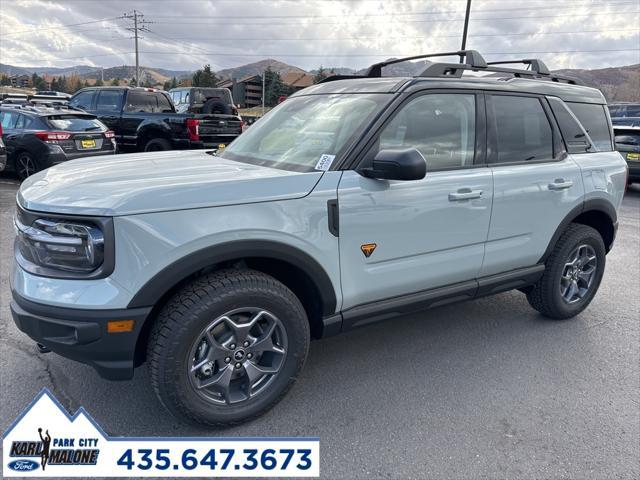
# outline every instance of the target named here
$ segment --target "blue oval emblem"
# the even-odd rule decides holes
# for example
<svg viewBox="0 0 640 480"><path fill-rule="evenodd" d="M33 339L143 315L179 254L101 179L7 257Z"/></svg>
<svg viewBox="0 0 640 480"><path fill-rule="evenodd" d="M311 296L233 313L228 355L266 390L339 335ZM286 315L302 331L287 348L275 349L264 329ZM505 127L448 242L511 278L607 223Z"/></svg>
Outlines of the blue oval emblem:
<svg viewBox="0 0 640 480"><path fill-rule="evenodd" d="M37 462L30 460L24 459L22 460L16 460L9 463L8 466L11 469L15 471L33 471L37 469L39 465Z"/></svg>

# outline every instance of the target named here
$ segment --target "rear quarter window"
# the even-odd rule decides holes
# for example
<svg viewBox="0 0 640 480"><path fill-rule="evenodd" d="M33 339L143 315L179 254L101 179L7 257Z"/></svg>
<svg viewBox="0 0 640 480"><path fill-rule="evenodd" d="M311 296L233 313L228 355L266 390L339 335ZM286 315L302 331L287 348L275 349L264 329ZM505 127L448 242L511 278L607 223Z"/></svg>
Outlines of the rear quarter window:
<svg viewBox="0 0 640 480"><path fill-rule="evenodd" d="M612 151L613 148L609 123L606 112L606 106L598 104L575 103L567 102L567 105L578 119L596 147L597 151Z"/></svg>

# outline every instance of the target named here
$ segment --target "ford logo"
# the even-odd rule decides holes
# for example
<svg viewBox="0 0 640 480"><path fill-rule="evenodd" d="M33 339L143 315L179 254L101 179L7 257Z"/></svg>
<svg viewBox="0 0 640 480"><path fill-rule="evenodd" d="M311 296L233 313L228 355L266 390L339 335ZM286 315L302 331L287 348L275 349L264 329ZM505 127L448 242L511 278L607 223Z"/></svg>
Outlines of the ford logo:
<svg viewBox="0 0 640 480"><path fill-rule="evenodd" d="M33 471L37 469L39 465L37 462L30 460L16 460L9 463L8 466L11 470L18 471Z"/></svg>

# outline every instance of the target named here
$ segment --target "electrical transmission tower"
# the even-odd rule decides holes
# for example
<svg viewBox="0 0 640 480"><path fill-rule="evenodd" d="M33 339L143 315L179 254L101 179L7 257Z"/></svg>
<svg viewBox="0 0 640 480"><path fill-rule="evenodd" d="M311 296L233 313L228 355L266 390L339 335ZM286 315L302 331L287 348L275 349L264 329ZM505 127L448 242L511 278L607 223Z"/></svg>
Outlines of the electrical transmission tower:
<svg viewBox="0 0 640 480"><path fill-rule="evenodd" d="M146 28L146 24L153 23L144 19L144 15L136 10L131 11L133 12L125 13L122 18L134 21L133 22L133 26L127 28L127 30L134 32L135 46L135 78L136 86L140 86L141 81L140 80L139 53L138 43L139 37L139 32L150 31Z"/></svg>

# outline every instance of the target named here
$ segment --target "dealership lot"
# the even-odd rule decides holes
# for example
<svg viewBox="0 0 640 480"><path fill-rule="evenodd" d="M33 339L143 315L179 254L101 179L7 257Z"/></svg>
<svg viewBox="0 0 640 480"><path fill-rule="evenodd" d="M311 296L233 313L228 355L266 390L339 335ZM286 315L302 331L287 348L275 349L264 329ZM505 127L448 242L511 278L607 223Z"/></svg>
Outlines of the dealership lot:
<svg viewBox="0 0 640 480"><path fill-rule="evenodd" d="M640 474L640 330L640 188L636 185L627 194L619 217L620 229L600 291L591 306L574 321L556 322L546 320L529 307L524 296L515 292L427 311L312 343L310 356L301 379L284 401L258 420L239 427L222 430L207 430L179 423L164 412L150 388L145 367L137 370L135 380L117 384L100 379L91 368L51 354L37 355L34 343L18 331L10 317L8 278L12 253L12 218L17 181L0 176L0 391L0 427L3 431L43 386L48 387L71 412L83 405L109 434L136 436L221 435L234 436L319 436L321 440L321 474L328 478L483 478L508 477L637 478Z"/></svg>

